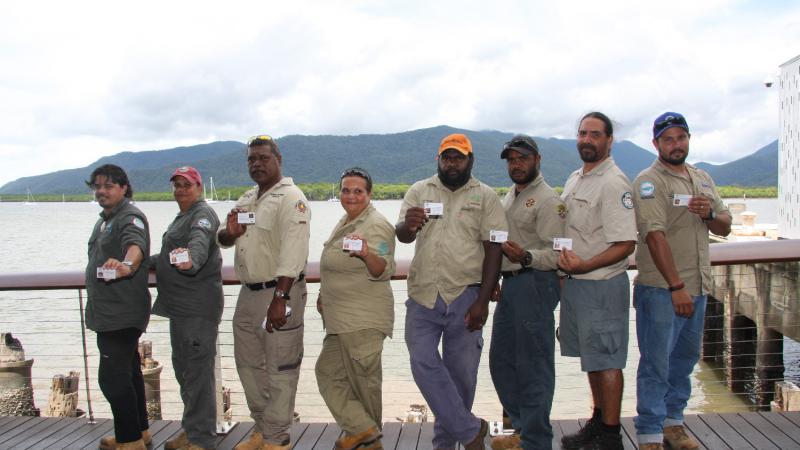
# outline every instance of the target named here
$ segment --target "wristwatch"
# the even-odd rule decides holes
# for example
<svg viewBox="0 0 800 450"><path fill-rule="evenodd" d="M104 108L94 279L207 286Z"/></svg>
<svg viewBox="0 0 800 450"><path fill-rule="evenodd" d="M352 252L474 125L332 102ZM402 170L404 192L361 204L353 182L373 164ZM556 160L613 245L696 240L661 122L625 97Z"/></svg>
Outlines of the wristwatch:
<svg viewBox="0 0 800 450"><path fill-rule="evenodd" d="M130 261L129 261L125 260L127 261L123 261L120 263L131 268L133 267L133 263Z"/></svg>
<svg viewBox="0 0 800 450"><path fill-rule="evenodd" d="M522 261L521 262L521 266L524 268L529 266L532 262L532 255L529 251L525 251L525 254Z"/></svg>
<svg viewBox="0 0 800 450"><path fill-rule="evenodd" d="M288 293L280 289L276 289L274 292L274 297L281 298L286 300L290 300L290 297Z"/></svg>

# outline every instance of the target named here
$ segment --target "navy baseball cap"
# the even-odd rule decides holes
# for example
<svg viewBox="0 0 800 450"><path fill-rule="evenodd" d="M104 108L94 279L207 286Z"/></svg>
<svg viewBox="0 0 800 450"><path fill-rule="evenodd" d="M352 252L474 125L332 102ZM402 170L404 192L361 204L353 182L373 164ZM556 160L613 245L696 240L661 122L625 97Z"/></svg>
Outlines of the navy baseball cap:
<svg viewBox="0 0 800 450"><path fill-rule="evenodd" d="M679 113L673 112L665 112L655 119L653 126L653 135L654 139L658 139L661 134L668 129L674 127L679 127L684 129L689 134L689 128L685 117Z"/></svg>

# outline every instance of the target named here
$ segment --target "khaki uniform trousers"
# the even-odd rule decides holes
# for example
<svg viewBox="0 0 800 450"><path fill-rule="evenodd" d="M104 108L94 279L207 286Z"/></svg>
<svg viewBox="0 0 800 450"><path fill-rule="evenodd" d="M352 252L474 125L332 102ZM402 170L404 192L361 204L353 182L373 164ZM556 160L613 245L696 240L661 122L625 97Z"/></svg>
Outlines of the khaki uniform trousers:
<svg viewBox="0 0 800 450"><path fill-rule="evenodd" d="M385 333L375 329L367 329L335 335L329 334L324 338L323 346L317 361L315 372L320 393L340 428L350 435L366 431L370 427L382 428L382 364L381 357Z"/></svg>
<svg viewBox="0 0 800 450"><path fill-rule="evenodd" d="M261 326L274 293L274 288L253 291L243 285L240 291L233 319L234 355L238 374L242 384L250 414L255 423L255 430L261 432L266 442L277 445L287 445L290 441L289 430L292 422L298 381L303 352L303 317L306 300L306 281L299 281L292 286L287 304L292 307L292 314L282 328L270 334Z"/></svg>

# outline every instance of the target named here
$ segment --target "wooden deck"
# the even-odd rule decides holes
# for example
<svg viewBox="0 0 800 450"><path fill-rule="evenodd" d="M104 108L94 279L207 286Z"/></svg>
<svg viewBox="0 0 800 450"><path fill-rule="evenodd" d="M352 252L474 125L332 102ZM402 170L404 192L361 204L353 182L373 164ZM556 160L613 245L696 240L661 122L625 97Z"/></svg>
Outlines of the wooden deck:
<svg viewBox="0 0 800 450"><path fill-rule="evenodd" d="M774 413L747 412L743 413L709 414L686 416L687 429L701 442L701 448L710 450L737 449L779 450L800 449L800 412ZM101 419L95 424L89 425L86 419L62 418L0 417L0 449L96 449L100 438L112 433L112 422L108 419ZM388 422L383 427L383 448L398 450L431 450L432 423L416 424L402 424L398 422ZM341 432L337 425L326 423L296 423L292 429L293 448L299 450L319 449L330 450ZM162 449L165 441L178 434L180 427L179 421L154 421L150 428L153 438L151 449ZM218 437L217 445L220 450L232 449L239 442L247 438L254 424L247 422L235 426L228 435ZM554 434L553 449L560 449L560 436L576 431L583 421L573 420L558 420L553 422ZM631 418L624 418L623 423L625 449L636 449L633 422Z"/></svg>

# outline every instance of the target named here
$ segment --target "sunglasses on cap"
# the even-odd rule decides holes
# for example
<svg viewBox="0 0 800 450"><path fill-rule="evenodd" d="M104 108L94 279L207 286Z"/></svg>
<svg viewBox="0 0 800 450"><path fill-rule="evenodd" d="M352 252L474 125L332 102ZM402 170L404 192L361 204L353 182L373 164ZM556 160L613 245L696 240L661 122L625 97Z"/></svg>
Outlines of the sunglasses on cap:
<svg viewBox="0 0 800 450"><path fill-rule="evenodd" d="M538 149L531 145L526 139L516 138L518 139L513 139L505 143L503 149L504 151L509 149L518 148L522 147L529 150L533 152L538 152Z"/></svg>
<svg viewBox="0 0 800 450"><path fill-rule="evenodd" d="M367 171L358 167L354 167L345 170L341 175L340 179L350 176L357 176L365 179L371 182L371 177Z"/></svg>
<svg viewBox="0 0 800 450"><path fill-rule="evenodd" d="M655 123L655 128L657 132L662 130L670 126L680 126L688 128L688 125L685 118L683 116L669 115L660 120L662 121Z"/></svg>
<svg viewBox="0 0 800 450"><path fill-rule="evenodd" d="M247 143L248 148L254 144L258 144L262 142L272 142L273 138L268 135L264 134L262 135L258 135L248 138Z"/></svg>

